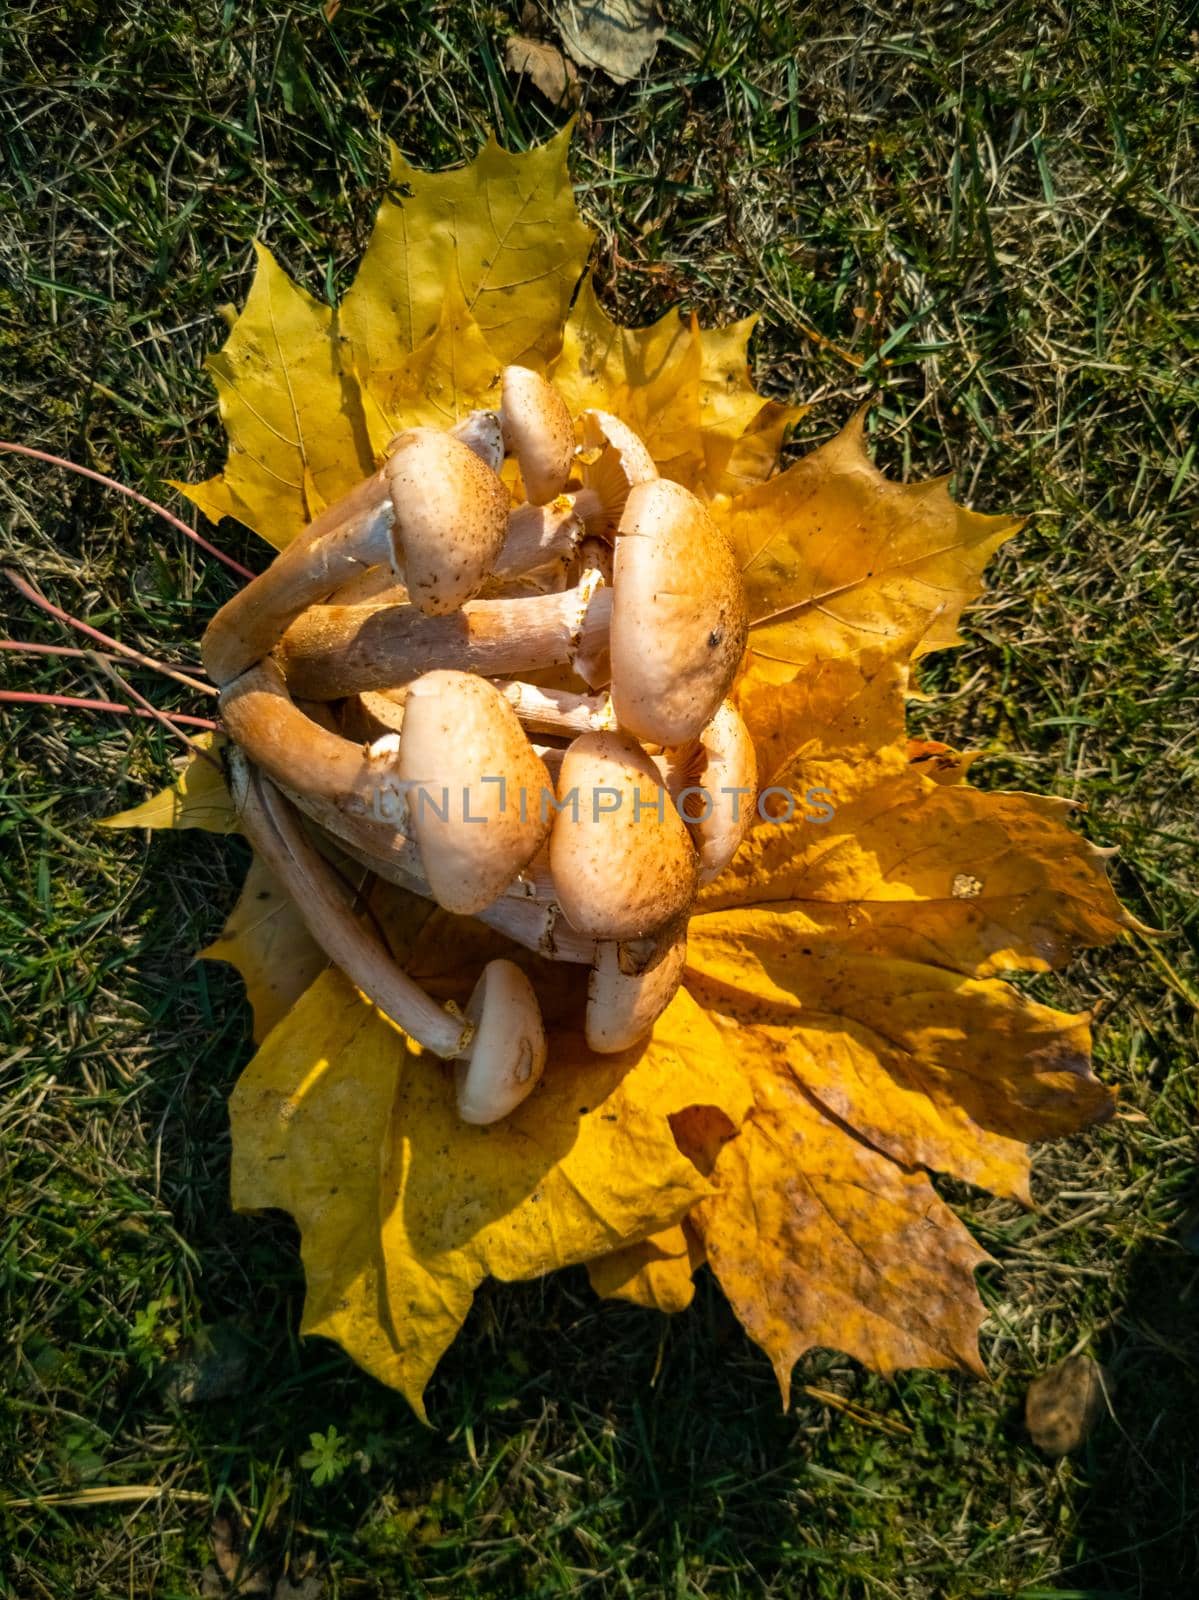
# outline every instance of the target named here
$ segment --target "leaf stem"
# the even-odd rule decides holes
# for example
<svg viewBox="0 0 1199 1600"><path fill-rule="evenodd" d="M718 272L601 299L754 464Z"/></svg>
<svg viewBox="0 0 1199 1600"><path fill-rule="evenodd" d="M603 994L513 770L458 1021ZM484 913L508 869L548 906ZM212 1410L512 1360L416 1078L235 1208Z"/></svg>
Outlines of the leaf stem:
<svg viewBox="0 0 1199 1600"><path fill-rule="evenodd" d="M145 714L161 722L163 726L197 755L221 771L221 763L199 744L175 725L173 717L156 707L129 683L125 680L107 658L95 652L89 652L90 660L142 709Z"/></svg>
<svg viewBox="0 0 1199 1600"><path fill-rule="evenodd" d="M144 709L91 698L32 692L0 690L0 702L42 705L71 709L86 709L122 715L129 715L147 718L157 717L168 722L197 727L207 731L219 731L219 724L211 720L179 713L152 712Z"/></svg>
<svg viewBox="0 0 1199 1600"><path fill-rule="evenodd" d="M154 658L132 648L94 628L56 606L11 568L3 568L4 575L23 596L51 616L126 657L152 669L197 692L214 696L218 693L216 688L175 670Z"/></svg>
<svg viewBox="0 0 1199 1600"><path fill-rule="evenodd" d="M108 476L53 454L13 442L0 441L0 451L15 453L50 464L88 478L122 494L153 511L204 550L247 581L256 575L210 543L205 538L160 504Z"/></svg>
<svg viewBox="0 0 1199 1600"><path fill-rule="evenodd" d="M0 651L10 651L15 653L44 655L63 658L88 659L101 653L78 648L48 644L40 642L0 639Z"/></svg>

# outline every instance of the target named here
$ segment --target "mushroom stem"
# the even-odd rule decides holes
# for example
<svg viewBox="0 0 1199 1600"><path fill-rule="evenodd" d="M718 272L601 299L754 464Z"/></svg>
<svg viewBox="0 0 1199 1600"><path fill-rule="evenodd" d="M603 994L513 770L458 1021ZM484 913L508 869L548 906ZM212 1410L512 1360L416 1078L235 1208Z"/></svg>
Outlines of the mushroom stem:
<svg viewBox="0 0 1199 1600"><path fill-rule="evenodd" d="M306 606L336 590L365 569L392 560L393 507L381 473L356 486L340 501L325 510L251 582L223 606L210 623L202 643L203 664L215 682L223 686L268 653L284 629Z"/></svg>
<svg viewBox="0 0 1199 1600"><path fill-rule="evenodd" d="M527 730L554 735L574 735L587 732L612 731L617 726L610 696L606 693L583 695L564 690L547 689L517 680L497 681L496 686L515 711L521 723Z"/></svg>
<svg viewBox="0 0 1199 1600"><path fill-rule="evenodd" d="M469 1049L473 1031L470 1023L437 1004L399 968L381 940L355 918L342 893L336 876L299 824L296 813L266 779L256 772L243 752L235 748L229 752L233 797L249 842L286 889L314 939L351 982L414 1040L442 1059L453 1059Z"/></svg>
<svg viewBox="0 0 1199 1600"><path fill-rule="evenodd" d="M363 747L323 728L294 704L277 666L267 659L246 671L223 691L220 703L222 723L233 741L281 787L297 790L359 816L372 815L394 823L404 820L404 788L397 773L394 746Z"/></svg>
<svg viewBox="0 0 1199 1600"><path fill-rule="evenodd" d="M608 632L613 594L595 576L560 594L469 602L450 616L429 617L406 605L314 606L295 619L280 642L278 656L292 691L304 699L323 700L342 698L365 690L395 688L435 667L471 672L486 677L509 677L556 665L569 665L578 657L592 652Z"/></svg>

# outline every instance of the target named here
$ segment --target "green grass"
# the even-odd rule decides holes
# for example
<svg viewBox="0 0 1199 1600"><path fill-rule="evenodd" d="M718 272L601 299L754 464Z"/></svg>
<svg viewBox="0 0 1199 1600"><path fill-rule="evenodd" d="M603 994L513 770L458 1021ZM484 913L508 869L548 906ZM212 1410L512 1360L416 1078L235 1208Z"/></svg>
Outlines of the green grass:
<svg viewBox="0 0 1199 1600"><path fill-rule="evenodd" d="M190 958L222 925L245 861L239 844L191 836L105 837L89 824L160 782L173 752L156 728L7 708L3 723L0 1249L0 1596L197 1595L217 1510L244 1531L247 1569L314 1575L326 1595L1154 1598L1188 1593L1199 1578L1199 1213L1195 1208L1199 578L1193 421L1199 389L1196 37L1183 5L792 6L678 3L650 80L623 88L588 80L572 159L606 302L631 322L682 300L708 320L764 310L755 360L766 391L816 400L800 442L823 438L869 393L879 460L904 475L950 471L971 504L1036 513L995 565L964 650L933 663L914 725L994 753L975 778L1075 797L1134 911L1171 934L1154 957L1143 942L1096 955L1038 991L1097 1011L1099 1069L1122 1093L1114 1123L1037 1155L1035 1214L964 1192L954 1197L996 1261L983 1275L991 1385L914 1372L887 1383L826 1352L804 1360L792 1413L782 1416L769 1370L706 1279L691 1313L673 1322L594 1301L580 1272L526 1288L487 1288L432 1388L432 1433L328 1345L296 1341L302 1281L290 1226L229 1213L226 1096L249 1052L246 1010L233 974ZM545 136L559 117L499 63L520 7L283 4L40 4L10 4L0 20L0 430L170 498L164 479L212 471L224 447L201 357L223 337L217 307L244 297L255 234L317 295L345 288L382 190L387 135L430 167L468 157L489 125L511 146ZM0 466L4 554L74 612L184 663L228 581L136 506L9 457ZM1032 1375L1080 1345L1110 1368L1114 1411L1074 1459L1047 1462L1022 1432L1022 1395ZM84 662L3 658L6 684L106 696L110 686ZM235 1394L183 1404L179 1358L202 1344L212 1329ZM56 1506L36 1497L122 1484L154 1486L147 1503ZM0 597L10 637L63 640L7 590ZM226 526L220 540L245 558L250 541ZM861 1421L801 1385L853 1402Z"/></svg>

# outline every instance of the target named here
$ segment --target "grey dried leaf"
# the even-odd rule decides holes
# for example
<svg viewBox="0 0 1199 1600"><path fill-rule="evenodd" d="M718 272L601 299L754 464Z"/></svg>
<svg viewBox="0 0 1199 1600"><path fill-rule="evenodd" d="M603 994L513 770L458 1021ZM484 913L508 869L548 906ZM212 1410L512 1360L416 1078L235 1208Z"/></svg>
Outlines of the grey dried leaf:
<svg viewBox="0 0 1199 1600"><path fill-rule="evenodd" d="M665 30L652 0L560 0L555 9L555 18L567 52L580 66L603 71L617 82L628 82L637 76L651 61Z"/></svg>
<svg viewBox="0 0 1199 1600"><path fill-rule="evenodd" d="M549 100L555 104L576 105L579 98L578 72L573 63L566 60L556 46L521 35L511 35L505 44L505 62L510 71L528 76L536 88Z"/></svg>

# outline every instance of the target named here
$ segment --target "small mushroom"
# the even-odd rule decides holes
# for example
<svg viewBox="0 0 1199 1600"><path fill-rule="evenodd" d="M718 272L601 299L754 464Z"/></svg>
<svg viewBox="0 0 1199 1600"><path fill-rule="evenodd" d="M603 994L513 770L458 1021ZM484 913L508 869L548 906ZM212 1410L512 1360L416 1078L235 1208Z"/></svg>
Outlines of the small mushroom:
<svg viewBox="0 0 1199 1600"><path fill-rule="evenodd" d="M400 435L379 472L325 512L211 620L202 643L204 665L215 682L222 686L269 653L287 627L306 607L325 598L366 568L387 563L404 584L414 607L430 616L453 611L479 589L496 559L506 533L509 502L504 485L467 444L439 430L417 428Z"/></svg>
<svg viewBox="0 0 1199 1600"><path fill-rule="evenodd" d="M470 1043L455 1059L456 1104L460 1118L467 1124L485 1126L497 1122L515 1110L535 1088L545 1069L547 1050L543 1021L537 999L526 975L509 960L495 959L488 963L475 987L465 1013L474 1030Z"/></svg>
<svg viewBox="0 0 1199 1600"><path fill-rule="evenodd" d="M653 940L600 943L588 983L585 1034L589 1048L598 1053L617 1053L631 1047L651 1031L656 1020L669 1005L681 983L686 961L686 926L684 918Z"/></svg>
<svg viewBox="0 0 1199 1600"><path fill-rule="evenodd" d="M582 413L580 420L584 446L577 462L583 487L572 496L574 508L591 535L609 533L617 528L630 492L636 485L658 478L657 468L645 444L629 426L608 412L592 409Z"/></svg>
<svg viewBox="0 0 1199 1600"><path fill-rule="evenodd" d="M543 798L554 794L549 774L532 749L511 706L491 683L460 671L435 670L410 683L404 703L397 766L408 800L408 831L416 843L433 896L446 910L469 915L490 904L536 855L550 829L549 807Z"/></svg>
<svg viewBox="0 0 1199 1600"><path fill-rule="evenodd" d="M529 369L513 365L505 368L502 375L501 419L505 448L516 457L528 500L535 505L543 505L560 493L568 482L574 455L574 426L565 402L549 382Z"/></svg>
<svg viewBox="0 0 1199 1600"><path fill-rule="evenodd" d="M758 781L756 756L750 733L733 703L725 699L695 741L666 752L659 765L665 768L667 785L693 837L699 856L701 886L716 878L730 862L754 823Z"/></svg>
<svg viewBox="0 0 1199 1600"><path fill-rule="evenodd" d="M584 733L568 747L559 773L557 807L550 834L549 857L552 879L562 911L575 930L600 940L627 940L652 934L689 908L696 889L697 861L687 830L664 787L654 763L630 735L614 732Z"/></svg>
<svg viewBox="0 0 1199 1600"><path fill-rule="evenodd" d="M612 615L609 636L612 696L620 724L643 740L671 747L696 737L715 712L732 681L746 646L748 625L743 586L732 549L699 500L684 487L670 480L656 479L636 486L630 493L616 538Z"/></svg>

